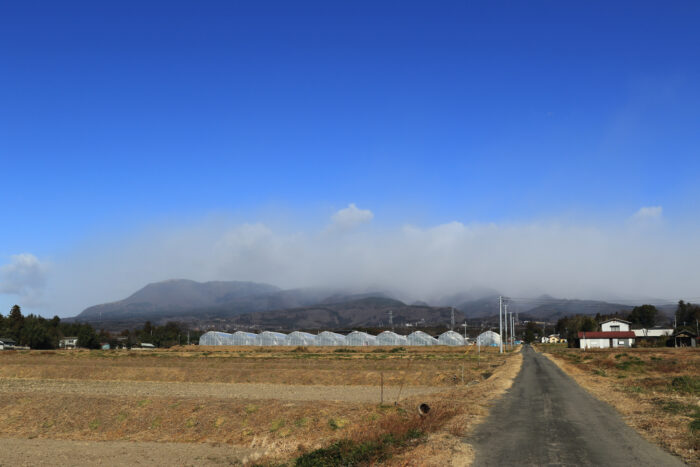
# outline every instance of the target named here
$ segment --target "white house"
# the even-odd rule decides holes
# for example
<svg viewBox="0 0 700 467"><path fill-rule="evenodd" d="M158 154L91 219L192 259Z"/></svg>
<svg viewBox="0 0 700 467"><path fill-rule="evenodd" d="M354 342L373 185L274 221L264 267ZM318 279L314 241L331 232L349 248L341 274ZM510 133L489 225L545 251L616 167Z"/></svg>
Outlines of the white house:
<svg viewBox="0 0 700 467"><path fill-rule="evenodd" d="M609 332L630 331L630 322L620 319L611 319L601 323L601 332Z"/></svg>
<svg viewBox="0 0 700 467"><path fill-rule="evenodd" d="M588 349L593 348L607 348L630 347L634 344L635 337L635 333L630 330L630 322L620 319L612 319L601 323L602 331L592 332L579 332L578 335L580 348Z"/></svg>

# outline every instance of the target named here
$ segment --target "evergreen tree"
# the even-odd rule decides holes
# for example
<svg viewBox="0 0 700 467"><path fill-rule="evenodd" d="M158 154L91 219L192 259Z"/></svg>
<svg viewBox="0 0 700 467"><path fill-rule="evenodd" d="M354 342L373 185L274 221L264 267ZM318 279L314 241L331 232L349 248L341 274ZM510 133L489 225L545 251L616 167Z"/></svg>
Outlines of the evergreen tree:
<svg viewBox="0 0 700 467"><path fill-rule="evenodd" d="M634 324L639 324L646 328L653 327L656 323L658 316L658 311L655 306L646 304L647 305L636 306L632 311L629 316L629 320Z"/></svg>

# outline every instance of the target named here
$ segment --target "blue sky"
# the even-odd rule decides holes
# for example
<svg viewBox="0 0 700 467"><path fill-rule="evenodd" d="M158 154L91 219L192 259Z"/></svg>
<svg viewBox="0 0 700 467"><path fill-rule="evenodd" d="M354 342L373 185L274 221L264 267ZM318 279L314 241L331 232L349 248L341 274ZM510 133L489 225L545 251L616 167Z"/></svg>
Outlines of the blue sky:
<svg viewBox="0 0 700 467"><path fill-rule="evenodd" d="M0 6L0 167L2 176L0 263L12 266L19 254L31 254L57 275L69 274L61 265L88 254L89 248L107 249L165 225L208 223L212 216L230 223L284 224L288 231L322 230L331 215L351 203L372 213L372 227L387 230L410 224L426 229L449 223L524 224L551 221L616 228L645 207L662 207L652 217L663 218L667 236L694 225L700 199L700 3L696 2L205 2L175 1L51 2L7 1ZM49 313L55 308L45 296L37 310ZM0 307L17 299L8 286Z"/></svg>

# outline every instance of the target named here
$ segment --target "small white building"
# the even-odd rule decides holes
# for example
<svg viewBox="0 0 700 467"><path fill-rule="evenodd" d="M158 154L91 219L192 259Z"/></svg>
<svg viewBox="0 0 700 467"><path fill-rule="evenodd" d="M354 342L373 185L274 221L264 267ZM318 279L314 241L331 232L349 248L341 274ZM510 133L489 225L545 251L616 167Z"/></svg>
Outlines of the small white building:
<svg viewBox="0 0 700 467"><path fill-rule="evenodd" d="M674 332L674 328L643 328L641 329L634 329L635 336L638 338L649 338L668 337L672 336Z"/></svg>
<svg viewBox="0 0 700 467"><path fill-rule="evenodd" d="M0 338L0 350L9 350L14 349L16 345L16 341L13 340L15 339L7 338Z"/></svg>
<svg viewBox="0 0 700 467"><path fill-rule="evenodd" d="M78 346L78 338L76 337L64 337L59 340L59 348L64 349L76 349Z"/></svg>

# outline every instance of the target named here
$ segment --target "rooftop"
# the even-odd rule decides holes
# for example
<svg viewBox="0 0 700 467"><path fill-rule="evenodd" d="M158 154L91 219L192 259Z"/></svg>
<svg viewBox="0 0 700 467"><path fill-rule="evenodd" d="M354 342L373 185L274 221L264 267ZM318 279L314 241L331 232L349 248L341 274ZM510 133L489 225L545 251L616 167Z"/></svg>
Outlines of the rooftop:
<svg viewBox="0 0 700 467"><path fill-rule="evenodd" d="M634 331L611 331L609 332L579 332L578 335L579 338L593 339L604 338L636 338Z"/></svg>

